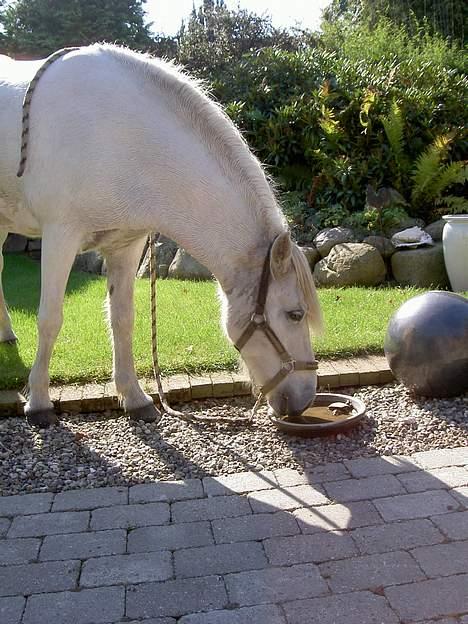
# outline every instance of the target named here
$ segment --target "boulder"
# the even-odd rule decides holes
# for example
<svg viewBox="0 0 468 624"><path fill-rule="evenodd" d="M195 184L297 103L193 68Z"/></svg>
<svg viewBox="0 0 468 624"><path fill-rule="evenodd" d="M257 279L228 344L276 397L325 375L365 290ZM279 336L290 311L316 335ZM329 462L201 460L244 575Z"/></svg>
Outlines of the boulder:
<svg viewBox="0 0 468 624"><path fill-rule="evenodd" d="M312 246L304 246L300 247L306 257L312 271L317 262L320 260L320 255L318 251L315 247L315 246L310 245Z"/></svg>
<svg viewBox="0 0 468 624"><path fill-rule="evenodd" d="M102 274L103 259L97 251L90 251L77 255L73 265L72 269L76 271L80 271L97 274Z"/></svg>
<svg viewBox="0 0 468 624"><path fill-rule="evenodd" d="M424 228L425 224L423 220L419 218L407 217L401 219L399 223L384 233L390 238L396 233L404 230L409 228L416 227Z"/></svg>
<svg viewBox="0 0 468 624"><path fill-rule="evenodd" d="M21 253L25 251L28 242L26 237L16 234L9 234L3 246L3 253Z"/></svg>
<svg viewBox="0 0 468 624"><path fill-rule="evenodd" d="M335 245L328 256L317 263L314 270L314 278L318 284L330 286L343 286L358 285L371 286L376 285L384 281L386 274L385 262L379 252L374 246L364 243L345 243Z"/></svg>
<svg viewBox="0 0 468 624"><path fill-rule="evenodd" d="M405 249L394 253L391 258L391 265L394 278L399 284L404 285L428 288L437 286L443 288L449 286L448 278L445 267L442 243L436 243L435 245L427 247L421 247L413 249Z"/></svg>
<svg viewBox="0 0 468 624"><path fill-rule="evenodd" d="M171 264L168 271L168 277L181 279L200 280L207 280L212 278L212 275L210 271L191 256L184 250L180 248L177 252L174 259Z"/></svg>
<svg viewBox="0 0 468 624"><path fill-rule="evenodd" d="M326 228L318 233L313 242L319 253L322 258L326 257L334 246L341 243L356 242L356 235L350 228L340 227L334 227L332 228Z"/></svg>
<svg viewBox="0 0 468 624"><path fill-rule="evenodd" d="M161 235L155 246L156 252L156 261L158 269L158 276L163 277L167 277L168 269L174 258L178 249L177 243ZM150 252L148 248L144 257L140 264L137 274L138 278L149 277L149 260Z"/></svg>
<svg viewBox="0 0 468 624"><path fill-rule="evenodd" d="M431 237L435 241L441 241L442 239L443 229L445 225L446 221L440 219L426 226L424 229Z"/></svg>
<svg viewBox="0 0 468 624"><path fill-rule="evenodd" d="M363 239L363 243L368 244L376 248L384 259L387 259L394 253L395 249L390 239L382 236L368 236Z"/></svg>
<svg viewBox="0 0 468 624"><path fill-rule="evenodd" d="M36 252L41 250L42 242L40 238L35 238L37 239L28 239L27 244L27 251L30 252Z"/></svg>

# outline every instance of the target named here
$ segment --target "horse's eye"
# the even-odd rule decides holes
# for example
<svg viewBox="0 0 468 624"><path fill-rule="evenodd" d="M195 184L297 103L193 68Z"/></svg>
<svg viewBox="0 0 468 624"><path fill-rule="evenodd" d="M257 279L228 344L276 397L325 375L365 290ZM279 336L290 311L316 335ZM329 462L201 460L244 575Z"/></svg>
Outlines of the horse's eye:
<svg viewBox="0 0 468 624"><path fill-rule="evenodd" d="M304 317L304 311L299 309L300 310L293 310L288 312L287 314L290 319L295 322L300 322Z"/></svg>

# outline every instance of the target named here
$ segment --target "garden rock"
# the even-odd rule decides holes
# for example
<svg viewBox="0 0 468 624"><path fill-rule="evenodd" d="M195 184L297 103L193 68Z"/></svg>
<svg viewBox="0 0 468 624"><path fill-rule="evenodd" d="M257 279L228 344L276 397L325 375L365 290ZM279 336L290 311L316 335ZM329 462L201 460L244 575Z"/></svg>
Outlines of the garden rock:
<svg viewBox="0 0 468 624"><path fill-rule="evenodd" d="M178 248L177 243L161 235L155 246L156 256L156 261L158 269L158 276L163 277L167 276L169 267L171 264L177 252ZM139 268L137 275L138 278L149 277L149 266L150 250L148 248Z"/></svg>
<svg viewBox="0 0 468 624"><path fill-rule="evenodd" d="M340 227L335 227L333 228L327 228L321 231L314 239L314 244L322 258L326 257L334 246L341 243L356 242L356 235L350 228Z"/></svg>
<svg viewBox="0 0 468 624"><path fill-rule="evenodd" d="M73 265L73 270L80 271L97 274L101 274L102 271L103 259L96 251L89 251L82 254L78 254Z"/></svg>
<svg viewBox="0 0 468 624"><path fill-rule="evenodd" d="M391 238L396 233L413 227L417 227L424 228L425 224L423 220L419 218L405 217L394 227L385 232L387 236Z"/></svg>
<svg viewBox="0 0 468 624"><path fill-rule="evenodd" d="M421 247L414 249L407 249L395 252L391 258L391 265L393 274L395 279L399 284L427 288L437 286L443 288L449 285L448 278L445 267L442 243L438 243L429 247Z"/></svg>
<svg viewBox="0 0 468 624"><path fill-rule="evenodd" d="M306 257L307 260L312 270L317 262L320 260L320 255L317 249L313 246L302 246L301 249Z"/></svg>
<svg viewBox="0 0 468 624"><path fill-rule="evenodd" d="M441 241L444 227L446 222L442 218L430 224L424 228L425 230L431 237L434 241Z"/></svg>
<svg viewBox="0 0 468 624"><path fill-rule="evenodd" d="M372 246L376 248L384 259L388 259L394 253L395 249L391 241L387 238L383 236L369 236L364 238L363 242Z"/></svg>
<svg viewBox="0 0 468 624"><path fill-rule="evenodd" d="M385 279L386 271L385 263L379 251L373 246L366 243L345 243L335 245L328 256L317 263L314 270L314 278L320 285L337 286L344 286L357 285L370 286L379 284Z"/></svg>
<svg viewBox="0 0 468 624"><path fill-rule="evenodd" d="M26 237L16 234L9 234L3 246L3 253L20 253L25 251L27 246L28 241Z"/></svg>
<svg viewBox="0 0 468 624"><path fill-rule="evenodd" d="M168 277L181 279L200 280L207 280L212 278L212 275L210 271L191 256L184 249L179 249L176 254L174 259L171 264L168 271Z"/></svg>

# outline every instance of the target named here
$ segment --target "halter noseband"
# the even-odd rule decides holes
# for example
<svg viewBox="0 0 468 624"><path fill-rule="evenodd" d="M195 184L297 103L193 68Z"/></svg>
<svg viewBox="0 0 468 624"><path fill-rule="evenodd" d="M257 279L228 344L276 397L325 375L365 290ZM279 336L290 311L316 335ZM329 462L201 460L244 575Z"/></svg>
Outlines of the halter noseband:
<svg viewBox="0 0 468 624"><path fill-rule="evenodd" d="M265 315L265 306L268 290L270 278L270 259L273 242L269 248L264 262L258 292L255 310L251 317L249 322L240 337L234 345L236 349L240 352L256 330L261 330L265 335L280 357L281 363L280 370L260 388L260 395L265 396L270 392L285 378L294 371L315 370L319 369L317 361L298 361L292 358L274 331L269 324Z"/></svg>

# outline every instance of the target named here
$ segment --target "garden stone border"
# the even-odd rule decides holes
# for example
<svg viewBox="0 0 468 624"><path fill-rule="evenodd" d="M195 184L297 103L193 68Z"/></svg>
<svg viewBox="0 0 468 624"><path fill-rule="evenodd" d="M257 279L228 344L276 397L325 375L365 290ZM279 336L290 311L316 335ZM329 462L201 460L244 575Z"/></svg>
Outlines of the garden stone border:
<svg viewBox="0 0 468 624"><path fill-rule="evenodd" d="M196 375L180 374L163 378L163 386L169 403L180 403L209 398L230 398L249 395L252 387L247 376L234 372L224 372ZM393 381L394 377L384 356L368 355L358 357L336 360L324 360L320 362L318 372L320 389L327 390L340 387L384 384ZM51 387L51 397L57 412L68 412L93 413L116 409L120 406L114 382L90 383ZM23 409L26 399L19 391L0 391L0 417L23 415ZM156 405L160 405L155 381L150 379L142 379L141 383L146 392L152 397Z"/></svg>

